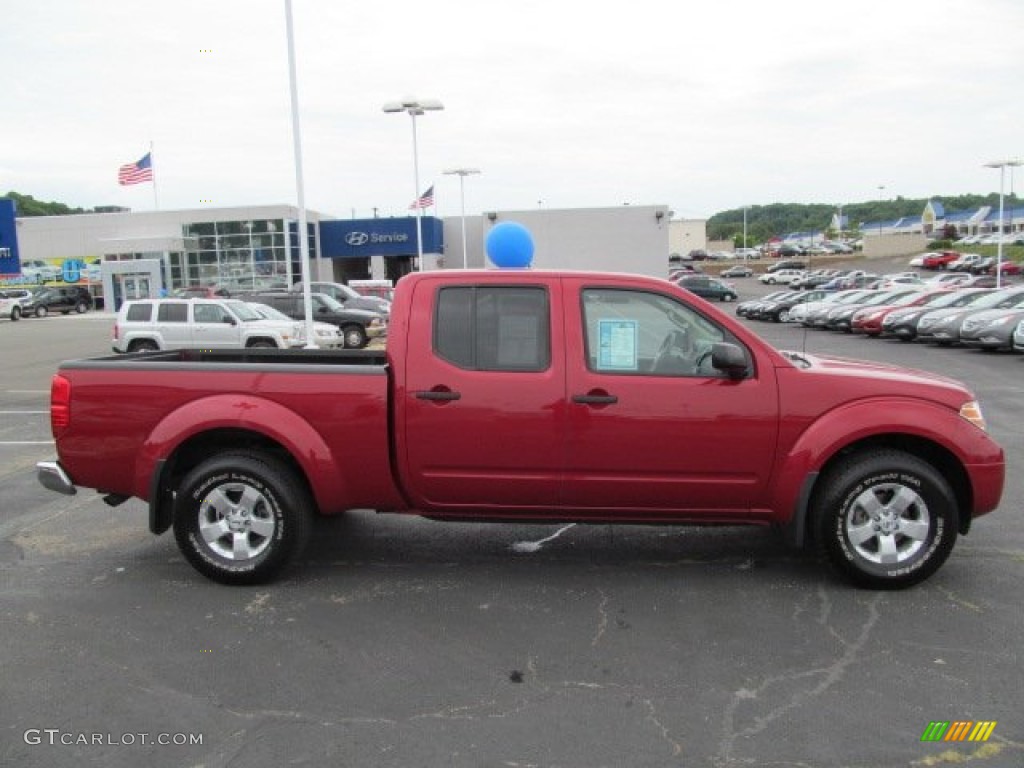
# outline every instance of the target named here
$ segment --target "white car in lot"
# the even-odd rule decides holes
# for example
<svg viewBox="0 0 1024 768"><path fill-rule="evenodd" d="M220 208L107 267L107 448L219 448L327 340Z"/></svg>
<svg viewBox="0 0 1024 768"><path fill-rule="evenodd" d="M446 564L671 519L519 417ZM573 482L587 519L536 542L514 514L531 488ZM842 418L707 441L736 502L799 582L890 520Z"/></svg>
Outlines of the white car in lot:
<svg viewBox="0 0 1024 768"><path fill-rule="evenodd" d="M805 271L796 269L781 269L774 272L768 272L762 275L758 278L761 283L771 285L779 284L786 285L790 284L791 282L804 276Z"/></svg>
<svg viewBox="0 0 1024 768"><path fill-rule="evenodd" d="M286 322L266 319L243 301L227 299L205 299L165 298L126 301L120 308L113 330L112 349L120 353L193 348L204 349L272 348L286 349L305 346L304 325L289 318Z"/></svg>
<svg viewBox="0 0 1024 768"><path fill-rule="evenodd" d="M12 321L16 321L20 320L22 313L22 309L19 301L15 298L9 297L4 293L0 291L0 317L4 317L8 318Z"/></svg>
<svg viewBox="0 0 1024 768"><path fill-rule="evenodd" d="M343 348L345 344L345 338L340 328L335 325L319 321L313 321L315 343L318 347L331 348ZM298 322L275 308L268 305L256 302L245 302L266 319L282 322L293 323ZM305 338L304 322L298 321L303 327L301 332Z"/></svg>
<svg viewBox="0 0 1024 768"><path fill-rule="evenodd" d="M40 283L58 280L61 276L61 269L40 259L25 260L21 264L21 270L22 276L30 280Z"/></svg>

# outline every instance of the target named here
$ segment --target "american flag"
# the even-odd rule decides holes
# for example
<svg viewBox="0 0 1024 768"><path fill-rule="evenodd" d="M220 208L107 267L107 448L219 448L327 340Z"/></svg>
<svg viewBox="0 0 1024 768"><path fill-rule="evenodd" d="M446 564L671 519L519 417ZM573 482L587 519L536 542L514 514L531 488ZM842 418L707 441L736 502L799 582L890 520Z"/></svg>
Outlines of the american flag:
<svg viewBox="0 0 1024 768"><path fill-rule="evenodd" d="M136 162L123 165L119 168L118 177L118 183L123 186L141 183L149 181L153 181L153 172L151 158L151 153L148 153Z"/></svg>
<svg viewBox="0 0 1024 768"><path fill-rule="evenodd" d="M425 193L412 203L409 206L410 209L419 209L431 207L434 203L434 188L433 184Z"/></svg>

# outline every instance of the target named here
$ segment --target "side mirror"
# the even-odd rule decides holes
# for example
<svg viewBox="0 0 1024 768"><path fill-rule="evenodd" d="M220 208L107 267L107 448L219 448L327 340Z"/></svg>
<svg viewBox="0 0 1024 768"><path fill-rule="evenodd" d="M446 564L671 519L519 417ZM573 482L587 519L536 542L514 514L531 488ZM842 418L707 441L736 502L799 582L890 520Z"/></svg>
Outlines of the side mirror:
<svg viewBox="0 0 1024 768"><path fill-rule="evenodd" d="M740 379L745 377L750 373L746 353L736 344L725 342L717 342L712 345L712 367L717 370L723 371L732 379Z"/></svg>
<svg viewBox="0 0 1024 768"><path fill-rule="evenodd" d="M238 324L233 317L229 316L225 316L222 320L223 323L234 326Z"/></svg>

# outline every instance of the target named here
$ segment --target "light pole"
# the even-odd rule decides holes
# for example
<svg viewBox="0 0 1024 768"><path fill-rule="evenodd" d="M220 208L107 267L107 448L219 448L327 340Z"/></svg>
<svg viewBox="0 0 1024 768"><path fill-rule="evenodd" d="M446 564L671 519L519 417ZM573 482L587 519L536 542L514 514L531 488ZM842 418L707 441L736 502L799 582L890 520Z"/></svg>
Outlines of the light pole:
<svg viewBox="0 0 1024 768"><path fill-rule="evenodd" d="M418 99L411 97L406 97L400 101L385 103L382 108L385 113L407 112L412 119L412 126L414 165L414 181L415 187L413 200L418 203L421 192L419 186L417 133L416 128L416 117L422 115L427 111L439 111L444 109L443 104L435 99ZM417 253L417 262L416 269L422 269L423 254L422 233L422 206L416 205Z"/></svg>
<svg viewBox="0 0 1024 768"><path fill-rule="evenodd" d="M743 206L743 243L744 255L746 258L746 250L748 246L747 237L747 214L748 206Z"/></svg>
<svg viewBox="0 0 1024 768"><path fill-rule="evenodd" d="M478 174L482 171L475 168L456 168L443 171L444 175L458 175L460 180L461 229L463 256L463 270L468 267L467 252L464 195L464 180L467 175Z"/></svg>
<svg viewBox="0 0 1024 768"><path fill-rule="evenodd" d="M1001 288L1002 267L1003 255L1003 229L1005 225L1004 218L1004 191L1005 171L1007 167L1013 168L1022 165L1021 161L1017 160L1006 160L1002 161L995 161L984 164L984 167L1000 169L999 219L998 221L999 233L997 244L996 279L996 289Z"/></svg>

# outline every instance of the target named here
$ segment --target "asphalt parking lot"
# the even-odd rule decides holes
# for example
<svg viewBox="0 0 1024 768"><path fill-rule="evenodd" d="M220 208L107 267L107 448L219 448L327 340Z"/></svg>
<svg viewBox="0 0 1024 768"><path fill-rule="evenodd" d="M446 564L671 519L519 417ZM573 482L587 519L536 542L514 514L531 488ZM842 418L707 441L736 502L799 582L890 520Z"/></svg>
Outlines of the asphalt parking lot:
<svg viewBox="0 0 1024 768"><path fill-rule="evenodd" d="M750 324L776 346L898 363L959 377L978 392L992 433L1007 451L1008 481L1001 509L979 521L936 576L912 590L893 593L854 590L815 559L792 552L770 531L741 528L462 525L357 513L321 524L305 560L282 581L258 588L227 588L202 579L179 555L171 536L151 537L141 501L110 509L92 492L61 498L35 481L34 463L53 456L47 411L49 378L61 359L109 354L110 318L91 315L0 323L3 363L0 384L0 613L5 631L0 656L0 764L15 766L506 766L755 766L788 767L1019 766L1024 764L1024 683L1020 653L1024 628L1024 534L1022 528L1024 429L1019 416L1024 357L903 344L764 323ZM985 743L921 741L929 722L995 721ZM735 281L742 298L771 290L749 279Z"/></svg>

